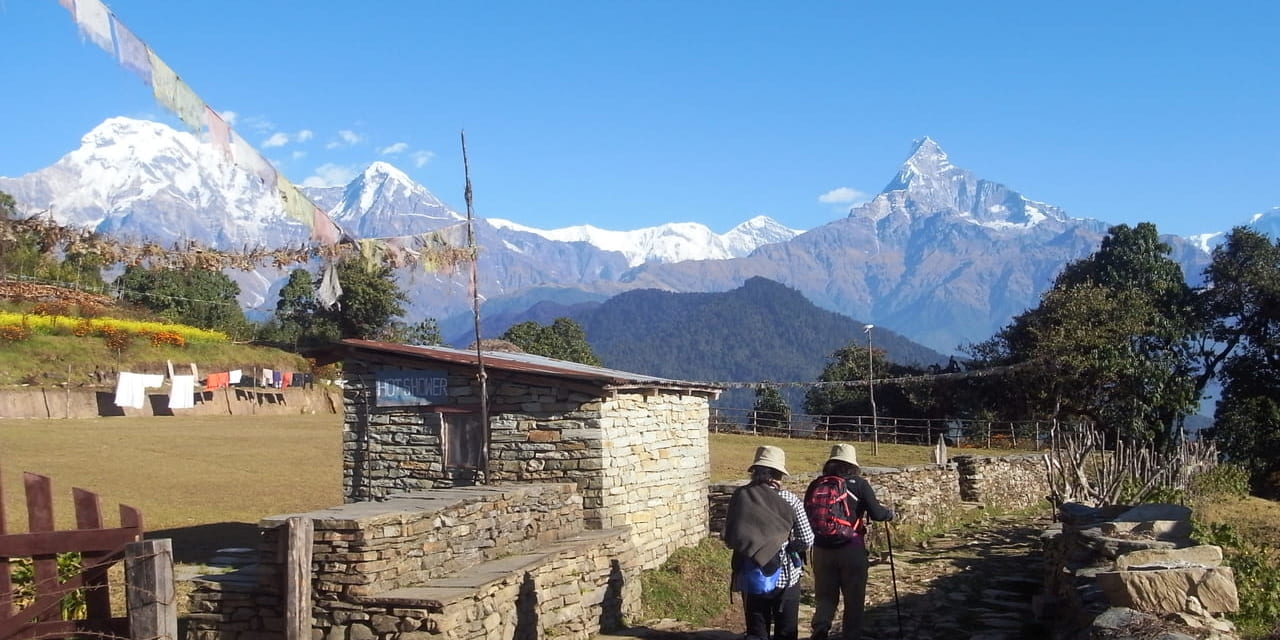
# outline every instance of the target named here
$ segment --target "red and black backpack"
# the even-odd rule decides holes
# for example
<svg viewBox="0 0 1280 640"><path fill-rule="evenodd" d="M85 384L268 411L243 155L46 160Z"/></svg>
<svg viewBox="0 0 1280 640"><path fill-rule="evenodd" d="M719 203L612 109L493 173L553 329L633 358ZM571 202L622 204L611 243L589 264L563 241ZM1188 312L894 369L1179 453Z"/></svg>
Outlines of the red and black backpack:
<svg viewBox="0 0 1280 640"><path fill-rule="evenodd" d="M850 490L845 478L833 475L826 475L818 478L807 489L804 500L805 510L818 543L833 546L845 544L862 538L866 530L863 520L856 516L858 499Z"/></svg>

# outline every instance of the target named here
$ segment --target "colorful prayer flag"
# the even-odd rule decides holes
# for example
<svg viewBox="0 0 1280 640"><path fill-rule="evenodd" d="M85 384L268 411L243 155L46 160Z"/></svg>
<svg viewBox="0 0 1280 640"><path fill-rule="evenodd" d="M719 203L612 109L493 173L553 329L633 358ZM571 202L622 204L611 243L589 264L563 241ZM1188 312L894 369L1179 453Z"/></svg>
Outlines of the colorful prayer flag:
<svg viewBox="0 0 1280 640"><path fill-rule="evenodd" d="M211 108L205 105L205 116L209 131L210 143L222 153L224 159L230 159L232 155L231 142L231 133L228 126L218 113Z"/></svg>
<svg viewBox="0 0 1280 640"><path fill-rule="evenodd" d="M112 14L112 24L114 29L118 61L123 67L139 76L149 86L152 82L152 73L150 60L146 44L139 39Z"/></svg>
<svg viewBox="0 0 1280 640"><path fill-rule="evenodd" d="M111 54L115 53L110 21L110 12L100 0L77 0L74 4L74 18L82 33L101 48Z"/></svg>

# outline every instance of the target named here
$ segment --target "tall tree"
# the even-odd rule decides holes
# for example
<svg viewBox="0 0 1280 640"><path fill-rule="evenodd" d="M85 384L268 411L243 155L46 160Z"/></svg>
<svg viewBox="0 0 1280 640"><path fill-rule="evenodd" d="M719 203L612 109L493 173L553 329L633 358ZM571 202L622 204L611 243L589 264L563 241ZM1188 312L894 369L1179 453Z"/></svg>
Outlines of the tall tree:
<svg viewBox="0 0 1280 640"><path fill-rule="evenodd" d="M1214 252L1212 262L1205 272L1207 285L1202 294L1207 314L1212 320L1211 336L1217 351L1205 351L1223 364L1221 377L1223 390L1218 402L1214 425L1208 432L1227 456L1249 470L1255 489L1273 497L1280 497L1280 397L1280 241L1274 242L1254 231L1237 227Z"/></svg>
<svg viewBox="0 0 1280 640"><path fill-rule="evenodd" d="M500 338L518 346L527 353L595 366L599 366L601 362L592 349L581 326L567 316L554 319L551 325L544 326L532 321L520 323L509 328Z"/></svg>
<svg viewBox="0 0 1280 640"><path fill-rule="evenodd" d="M438 323L435 318L426 318L418 322L411 324L399 321L393 322L390 327L385 333L385 339L389 341L411 345L427 346L444 344L443 338L440 332Z"/></svg>
<svg viewBox="0 0 1280 640"><path fill-rule="evenodd" d="M839 382L863 382L863 384L845 386L825 384L812 387L806 392L804 406L806 413L817 415L831 415L860 416L871 415L871 396L865 383L869 374L876 378L888 378L889 364L881 350L871 348L857 340L831 353L818 382L830 383ZM885 391L881 388L877 398L877 406L884 406L881 402Z"/></svg>
<svg viewBox="0 0 1280 640"><path fill-rule="evenodd" d="M236 299L240 292L239 286L223 273L216 271L197 270L151 269L139 266L129 266L114 282L122 300L150 310L172 321L207 329L223 331L235 336L247 336L248 324Z"/></svg>
<svg viewBox="0 0 1280 640"><path fill-rule="evenodd" d="M1109 434L1167 442L1198 404L1196 338L1203 329L1203 317L1177 263L1169 258L1170 248L1160 241L1154 224L1141 223L1135 227L1112 226L1097 252L1064 268L1037 307L1021 314L991 339L969 349L982 366L1020 365L1001 385L987 387L996 392L1006 418L1087 417Z"/></svg>
<svg viewBox="0 0 1280 640"><path fill-rule="evenodd" d="M333 319L318 313L319 308L315 296L315 286L312 275L305 269L299 268L292 271L284 286L280 290L275 312L274 330L268 329L269 339L298 346L316 344L332 341L338 337L339 332Z"/></svg>
<svg viewBox="0 0 1280 640"><path fill-rule="evenodd" d="M342 289L337 305L330 309L321 309L316 315L334 321L342 337L371 339L382 337L384 332L390 328L394 318L404 313L403 302L407 301L407 297L396 282L392 268L388 265L372 261L360 255L354 255L339 262L335 267Z"/></svg>
<svg viewBox="0 0 1280 640"><path fill-rule="evenodd" d="M752 417L753 425L760 429L785 430L789 428L791 421L791 409L777 387L772 385L756 388L756 393Z"/></svg>

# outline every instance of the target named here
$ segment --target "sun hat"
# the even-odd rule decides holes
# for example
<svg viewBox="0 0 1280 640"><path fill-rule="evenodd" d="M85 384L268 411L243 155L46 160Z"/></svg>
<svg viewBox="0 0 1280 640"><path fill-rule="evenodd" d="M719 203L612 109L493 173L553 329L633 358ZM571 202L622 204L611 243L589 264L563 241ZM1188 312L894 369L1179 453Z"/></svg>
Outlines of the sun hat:
<svg viewBox="0 0 1280 640"><path fill-rule="evenodd" d="M834 445L831 449L828 461L839 461L858 466L857 455L855 447L851 444L842 443Z"/></svg>
<svg viewBox="0 0 1280 640"><path fill-rule="evenodd" d="M775 446L765 445L757 448L753 462L751 466L760 466L776 470L780 472L784 475L790 475L785 466L785 451L779 447Z"/></svg>

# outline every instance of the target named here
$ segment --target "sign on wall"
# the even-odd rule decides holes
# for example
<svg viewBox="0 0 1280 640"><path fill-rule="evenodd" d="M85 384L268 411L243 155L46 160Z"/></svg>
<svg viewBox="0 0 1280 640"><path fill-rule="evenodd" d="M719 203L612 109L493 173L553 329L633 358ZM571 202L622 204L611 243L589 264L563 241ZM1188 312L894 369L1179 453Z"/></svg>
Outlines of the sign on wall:
<svg viewBox="0 0 1280 640"><path fill-rule="evenodd" d="M376 379L375 405L380 407L397 406L416 406L442 403L448 400L448 376L445 371L429 370L379 370Z"/></svg>

